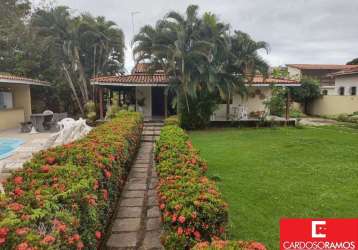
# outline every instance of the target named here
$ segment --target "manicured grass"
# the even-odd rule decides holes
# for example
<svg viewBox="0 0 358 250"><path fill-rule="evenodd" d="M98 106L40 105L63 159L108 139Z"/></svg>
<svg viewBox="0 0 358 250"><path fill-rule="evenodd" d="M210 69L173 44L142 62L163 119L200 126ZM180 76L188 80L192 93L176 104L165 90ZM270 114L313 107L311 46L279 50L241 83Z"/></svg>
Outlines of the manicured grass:
<svg viewBox="0 0 358 250"><path fill-rule="evenodd" d="M201 152L201 156L208 161L209 167L208 176L216 177L220 189L229 205L230 226L229 231L232 238L247 240L255 240L265 243L269 249L279 249L279 219L285 217L293 218L328 217L342 218L358 216L358 129L338 127L324 127L314 128L306 127L301 129L296 128L230 129L220 129L192 132L190 134L194 144Z"/></svg>

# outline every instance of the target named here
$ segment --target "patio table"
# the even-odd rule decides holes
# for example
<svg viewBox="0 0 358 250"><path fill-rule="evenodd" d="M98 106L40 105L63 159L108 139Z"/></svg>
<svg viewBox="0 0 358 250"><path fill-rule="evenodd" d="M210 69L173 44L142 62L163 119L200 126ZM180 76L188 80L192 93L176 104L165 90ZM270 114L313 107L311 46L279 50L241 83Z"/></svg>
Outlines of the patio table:
<svg viewBox="0 0 358 250"><path fill-rule="evenodd" d="M43 125L44 122L47 117L51 117L54 115L52 114L46 114L40 113L38 114L32 114L30 118L31 121L34 127L37 132L43 132L45 129Z"/></svg>

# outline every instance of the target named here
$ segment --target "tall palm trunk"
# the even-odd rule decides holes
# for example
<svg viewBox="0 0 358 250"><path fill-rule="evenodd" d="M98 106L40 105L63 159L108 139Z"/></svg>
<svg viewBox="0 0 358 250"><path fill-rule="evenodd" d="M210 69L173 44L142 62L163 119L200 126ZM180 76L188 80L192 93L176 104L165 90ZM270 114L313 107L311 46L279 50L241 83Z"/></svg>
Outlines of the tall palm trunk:
<svg viewBox="0 0 358 250"><path fill-rule="evenodd" d="M230 92L227 96L226 103L226 119L229 120L230 118L230 103L231 97Z"/></svg>
<svg viewBox="0 0 358 250"><path fill-rule="evenodd" d="M79 107L81 113L84 117L84 110L77 93L72 80L67 68L63 62L62 67L64 71L65 75L65 76L72 91L76 101Z"/></svg>

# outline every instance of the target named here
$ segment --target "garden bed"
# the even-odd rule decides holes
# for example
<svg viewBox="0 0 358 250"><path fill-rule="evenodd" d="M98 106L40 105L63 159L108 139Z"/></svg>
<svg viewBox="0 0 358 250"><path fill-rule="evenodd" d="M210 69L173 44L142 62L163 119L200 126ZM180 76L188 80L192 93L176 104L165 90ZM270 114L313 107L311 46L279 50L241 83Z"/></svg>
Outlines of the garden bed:
<svg viewBox="0 0 358 250"><path fill-rule="evenodd" d="M221 238L224 236L227 219L227 205L223 200L214 183L204 176L207 166L193 147L187 134L180 128L174 125L170 125L162 128L159 140L156 144L156 148L155 155L157 164L156 167L159 177L159 183L157 188L164 229L164 233L162 238L164 245L167 249L187 249L195 245L195 243L202 241L209 241L213 238Z"/></svg>
<svg viewBox="0 0 358 250"><path fill-rule="evenodd" d="M29 162L25 164L23 169L13 174L5 184L6 197L1 197L0 208L0 247L4 249L96 249L101 242L105 229L114 210L115 204L125 178L127 169L134 157L139 144L143 125L142 117L137 113L121 112L116 118L92 130L85 138L73 143L39 152Z"/></svg>

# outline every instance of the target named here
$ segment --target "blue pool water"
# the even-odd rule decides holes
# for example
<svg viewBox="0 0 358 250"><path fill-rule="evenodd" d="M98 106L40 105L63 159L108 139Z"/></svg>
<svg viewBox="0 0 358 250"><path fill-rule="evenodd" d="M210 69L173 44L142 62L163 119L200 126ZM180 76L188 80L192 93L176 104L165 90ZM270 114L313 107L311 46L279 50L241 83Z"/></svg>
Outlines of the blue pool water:
<svg viewBox="0 0 358 250"><path fill-rule="evenodd" d="M5 138L0 138L0 159L6 158L7 157L13 153L13 151L23 143L23 141L19 139Z"/></svg>

